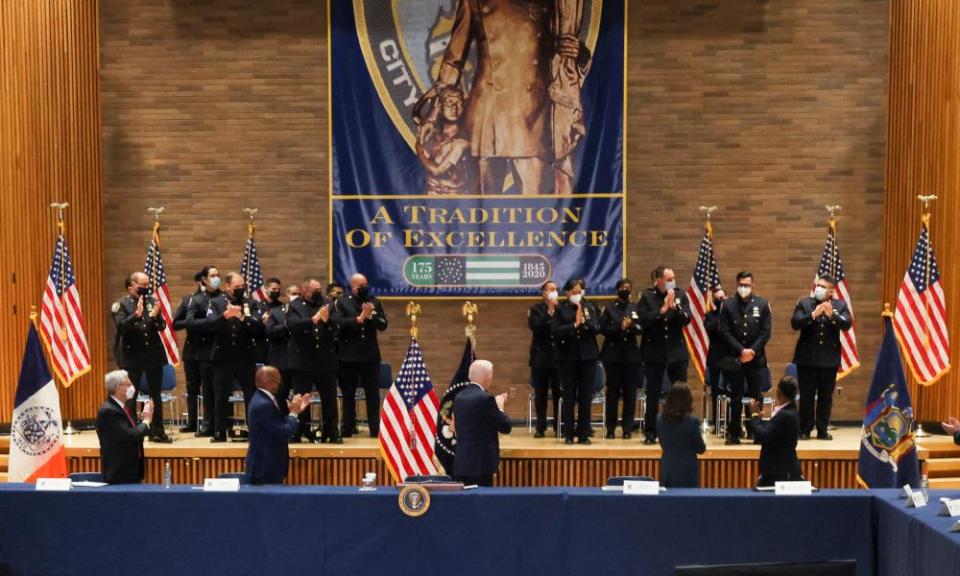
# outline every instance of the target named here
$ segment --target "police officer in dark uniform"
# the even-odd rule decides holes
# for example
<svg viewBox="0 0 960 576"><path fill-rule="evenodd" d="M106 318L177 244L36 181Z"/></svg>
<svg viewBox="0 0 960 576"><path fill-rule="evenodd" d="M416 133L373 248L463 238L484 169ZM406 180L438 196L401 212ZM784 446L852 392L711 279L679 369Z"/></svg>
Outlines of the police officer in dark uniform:
<svg viewBox="0 0 960 576"><path fill-rule="evenodd" d="M719 286L712 292L712 301L710 309L705 313L703 322L705 331L709 341L706 362L706 383L710 388L710 394L713 400L713 406L716 406L716 397L726 392L726 387L722 380L719 362L724 354L724 347L719 332L719 319L720 309L726 297L725 290ZM717 414L714 414L714 423L718 422Z"/></svg>
<svg viewBox="0 0 960 576"><path fill-rule="evenodd" d="M277 277L271 277L266 280L263 287L267 297L265 301L259 302L258 307L264 310L260 320L266 325L270 311L276 308L282 309L284 303L281 301L282 291L282 283ZM270 343L269 337L265 329L264 332L256 337L256 353L257 363L263 365L269 365Z"/></svg>
<svg viewBox="0 0 960 576"><path fill-rule="evenodd" d="M365 393L370 437L377 437L379 433L379 372L381 356L376 334L387 329L388 321L382 305L378 299L370 294L366 276L355 273L350 279L350 293L336 300L336 321L339 327L340 345L340 385L343 398L343 416L341 437L351 437L356 424L356 405L355 396L357 385L361 386Z"/></svg>
<svg viewBox="0 0 960 576"><path fill-rule="evenodd" d="M618 406L622 397L623 404L621 425L624 439L630 439L634 428L636 397L642 363L641 351L637 344L637 339L642 333L642 325L636 304L630 302L632 282L625 278L618 281L616 285L616 299L603 310L600 321L601 330L605 338L600 354L605 369L607 390L606 395L606 422L607 426L606 439L614 439L617 420Z"/></svg>
<svg viewBox="0 0 960 576"><path fill-rule="evenodd" d="M264 332L267 343L267 352L264 364L277 368L281 375L281 383L278 390L277 398L284 401L278 401L278 406L283 414L287 413L286 400L292 387L290 372L287 367L287 350L289 342L289 333L286 323L286 316L292 292L299 295L299 287L288 287L285 294L281 294L281 283L279 279L271 278L266 283L268 299L262 319L264 324Z"/></svg>
<svg viewBox="0 0 960 576"><path fill-rule="evenodd" d="M215 407L214 412L214 434L211 442L226 442L230 408L229 400L234 382L238 383L243 393L245 405L248 406L255 389L256 358L255 354L256 336L263 333L262 310L255 300L245 297L244 281L240 273L230 272L224 278L225 291L210 301L211 314L203 321L213 327L215 336L211 357L213 368Z"/></svg>
<svg viewBox="0 0 960 576"><path fill-rule="evenodd" d="M197 287L193 293L183 297L173 317L173 326L176 331L186 330L186 336L182 350L181 357L187 392L187 424L178 431L182 433L196 433L198 429L198 402L202 381L199 363L196 352L197 331L187 328L187 314L194 298L204 291L201 283L202 275L202 270L194 275L194 281Z"/></svg>
<svg viewBox="0 0 960 576"><path fill-rule="evenodd" d="M644 291L637 304L638 311L643 328L642 355L645 366L646 406L644 418L644 444L657 444L656 419L664 375L668 376L670 382L686 381L689 357L682 329L690 322L689 301L682 291L677 289L674 270L665 266L659 266L654 272L654 286Z"/></svg>
<svg viewBox="0 0 960 576"><path fill-rule="evenodd" d="M131 381L137 386L145 374L147 381L148 393L155 407L155 414L150 429L150 438L152 442L169 443L173 441L165 434L163 420L163 408L160 396L163 376L162 372L163 366L169 362L159 333L165 328L166 324L154 299L151 295L148 276L142 272L134 272L127 277L126 284L128 294L113 304L112 313L116 328L114 355L118 366L128 372Z"/></svg>
<svg viewBox="0 0 960 576"><path fill-rule="evenodd" d="M579 279L567 281L563 288L568 300L559 304L551 320L551 329L557 348L563 392L562 429L566 444L573 444L575 432L580 444L591 444L589 437L591 404L599 350L596 343L596 336L599 331L599 313L593 305L582 300L583 283ZM576 427L574 425L574 411L578 406L579 410Z"/></svg>
<svg viewBox="0 0 960 576"><path fill-rule="evenodd" d="M323 287L319 280L312 278L305 281L302 290L302 296L289 303L286 320L290 336L287 354L287 366L291 374L294 392L298 394L309 394L315 386L321 401L322 425L321 442L341 444L342 440L338 429L338 417L336 401L337 374L339 365L337 338L337 312L330 301L324 298ZM292 438L292 442L300 442L302 436L312 442L317 440L308 428L309 414L300 413L299 424Z"/></svg>
<svg viewBox="0 0 960 576"><path fill-rule="evenodd" d="M542 301L530 307L528 311L528 326L532 333L529 356L529 364L531 371L531 383L534 389L534 402L536 418L535 438L543 438L546 430L546 415L548 394L552 395L553 405L554 427L558 427L558 411L560 392L560 378L557 362L557 351L551 332L550 322L555 313L559 300L556 282L548 281L541 286Z"/></svg>
<svg viewBox="0 0 960 576"><path fill-rule="evenodd" d="M792 328L800 333L795 349L794 362L797 367L800 392L800 438L808 440L815 422L818 439L832 440L829 428L832 400L838 370L841 363L841 332L851 329L852 319L845 301L832 299L836 281L830 275L823 275L817 281L813 296L803 298L797 303L791 322ZM816 397L816 411L814 414L814 401Z"/></svg>
<svg viewBox="0 0 960 576"><path fill-rule="evenodd" d="M724 347L724 355L720 361L723 377L730 391L730 407L727 425L727 445L740 444L742 404L745 389L750 397L758 402L763 401L760 392L767 363L765 353L765 346L771 336L772 314L767 300L753 294L754 280L751 272L742 271L737 274L737 296L729 298L723 303L720 313L719 324L720 339Z"/></svg>
<svg viewBox="0 0 960 576"><path fill-rule="evenodd" d="M205 320L213 313L209 303L221 295L220 286L221 281L218 269L213 266L205 266L200 272L201 292L193 297L187 311L186 329L195 335L192 339L199 368L204 412L202 426L195 436L208 437L213 435L214 426L215 402L213 366L211 359L215 336L215 327Z"/></svg>

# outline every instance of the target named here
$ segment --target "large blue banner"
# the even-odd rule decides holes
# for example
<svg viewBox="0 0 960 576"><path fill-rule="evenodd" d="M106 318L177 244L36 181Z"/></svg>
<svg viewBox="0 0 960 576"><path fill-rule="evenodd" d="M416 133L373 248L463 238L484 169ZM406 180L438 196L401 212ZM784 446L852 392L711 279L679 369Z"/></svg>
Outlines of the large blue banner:
<svg viewBox="0 0 960 576"><path fill-rule="evenodd" d="M625 17L623 0L332 0L330 5L331 175L331 277L344 283L354 271L366 274L373 290L380 296L517 296L534 294L545 279L585 278L592 293L610 293L624 270L624 111Z"/></svg>

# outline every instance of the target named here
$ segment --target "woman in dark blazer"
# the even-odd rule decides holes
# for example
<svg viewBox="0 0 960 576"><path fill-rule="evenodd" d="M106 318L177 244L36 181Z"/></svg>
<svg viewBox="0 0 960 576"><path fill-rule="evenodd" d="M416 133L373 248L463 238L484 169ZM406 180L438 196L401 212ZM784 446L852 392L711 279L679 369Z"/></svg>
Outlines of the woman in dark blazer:
<svg viewBox="0 0 960 576"><path fill-rule="evenodd" d="M662 452L660 468L660 484L672 488L699 488L699 464L697 455L705 452L706 448L700 428L700 420L692 414L693 397L689 386L683 382L677 382L669 389L662 411L657 417L657 429Z"/></svg>

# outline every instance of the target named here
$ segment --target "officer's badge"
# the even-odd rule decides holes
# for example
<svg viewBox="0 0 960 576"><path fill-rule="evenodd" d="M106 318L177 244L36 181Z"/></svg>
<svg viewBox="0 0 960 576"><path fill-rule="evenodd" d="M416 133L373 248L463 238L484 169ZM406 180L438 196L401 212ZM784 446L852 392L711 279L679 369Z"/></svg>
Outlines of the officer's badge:
<svg viewBox="0 0 960 576"><path fill-rule="evenodd" d="M755 318L759 318L760 316L760 311L758 306L754 306L753 311L753 317Z"/></svg>
<svg viewBox="0 0 960 576"><path fill-rule="evenodd" d="M862 444L874 457L887 464L896 472L898 461L902 455L915 448L915 443L912 430L913 418L912 408L902 409L896 405L897 393L894 384L890 384L868 410L865 419Z"/></svg>
<svg viewBox="0 0 960 576"><path fill-rule="evenodd" d="M636 311L633 311L631 314L631 318L635 320L637 320L639 319L638 315Z"/></svg>
<svg viewBox="0 0 960 576"><path fill-rule="evenodd" d="M119 301L115 301L112 305L111 308L111 313L115 314L119 312L121 307Z"/></svg>
<svg viewBox="0 0 960 576"><path fill-rule="evenodd" d="M398 501L401 511L408 516L413 517L417 517L421 516L427 512L430 506L430 496L429 492L424 486L417 484L412 484L402 488L399 494Z"/></svg>

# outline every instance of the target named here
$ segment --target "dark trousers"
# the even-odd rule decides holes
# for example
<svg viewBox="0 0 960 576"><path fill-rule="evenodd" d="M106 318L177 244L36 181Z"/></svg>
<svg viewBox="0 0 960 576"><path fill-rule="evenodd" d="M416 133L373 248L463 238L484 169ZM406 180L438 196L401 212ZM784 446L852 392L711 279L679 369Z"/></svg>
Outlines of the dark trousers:
<svg viewBox="0 0 960 576"><path fill-rule="evenodd" d="M355 396L358 385L363 389L365 394L368 424L370 437L377 437L379 433L379 413L380 409L379 394L379 363L363 363L341 362L340 367L340 384L343 400L343 424L344 436L350 436L356 424L356 403Z"/></svg>
<svg viewBox="0 0 960 576"><path fill-rule="evenodd" d="M742 430L741 420L743 407L743 399L745 395L759 402L763 400L760 391L762 385L764 372L767 368L746 365L739 371L723 371L723 377L729 390L730 398L727 425L727 436L739 438Z"/></svg>
<svg viewBox="0 0 960 576"><path fill-rule="evenodd" d="M492 473L487 475L477 476L459 476L455 477L455 480L464 484L465 486L470 485L475 485L483 487L491 487L493 484L493 477Z"/></svg>
<svg viewBox="0 0 960 576"><path fill-rule="evenodd" d="M197 404L201 389L202 383L200 364L197 360L184 358L183 363L183 369L187 393L187 428L195 430L199 428L198 415L198 408Z"/></svg>
<svg viewBox="0 0 960 576"><path fill-rule="evenodd" d="M295 394L309 394L312 389L316 389L319 395L321 403L322 425L322 437L327 438L335 438L339 437L336 397L337 373L328 371L324 372L313 372L297 371L292 373L292 384ZM309 430L310 413L305 409L298 417L298 426L294 436L298 438Z"/></svg>
<svg viewBox="0 0 960 576"><path fill-rule="evenodd" d="M256 368L252 354L250 358L231 362L213 362L214 384L214 396L215 400L213 428L215 434L221 436L226 435L230 422L230 404L229 399L233 391L234 382L238 383L244 395L245 415L255 389L255 378Z"/></svg>
<svg viewBox="0 0 960 576"><path fill-rule="evenodd" d="M199 362L199 369L201 380L201 388L203 407L202 430L208 432L213 430L216 408L216 398L214 388L214 364L207 360Z"/></svg>
<svg viewBox="0 0 960 576"><path fill-rule="evenodd" d="M662 362L646 361L644 366L646 403L644 419L644 435L649 436L656 436L656 418L659 407L659 402L663 387L664 374L667 374L670 383L681 381L686 381L688 366L688 360L673 362Z"/></svg>
<svg viewBox="0 0 960 576"><path fill-rule="evenodd" d="M572 439L577 431L581 440L587 440L590 428L590 417L594 380L596 369L596 360L586 360L574 362L562 362L560 369L560 373L563 389L562 431L565 438ZM576 426L574 426L574 411L577 404L579 408Z"/></svg>
<svg viewBox="0 0 960 576"><path fill-rule="evenodd" d="M534 402L536 417L536 431L543 433L546 429L547 409L548 393L552 396L553 406L554 429L558 424L558 410L561 387L559 370L555 368L545 368L531 367L531 380L534 390Z"/></svg>
<svg viewBox="0 0 960 576"><path fill-rule="evenodd" d="M144 374L146 375L148 394L154 405L154 416L150 428L150 436L153 437L163 436L165 432L163 420L163 407L161 399L161 392L163 373L162 374L163 366L152 367L132 366L125 368L131 381L138 390L140 381Z"/></svg>
<svg viewBox="0 0 960 576"><path fill-rule="evenodd" d="M818 434L824 434L828 432L832 405L832 401L838 369L834 367L822 367L799 365L797 369L800 393L799 413L801 433L809 435L813 429L815 423ZM816 398L816 411L814 412L814 402Z"/></svg>
<svg viewBox="0 0 960 576"><path fill-rule="evenodd" d="M623 404L621 425L623 433L633 433L637 395L637 389L640 378L641 364L604 363L606 375L606 396L605 415L607 430L612 433L615 429L617 424L618 409L621 399Z"/></svg>

